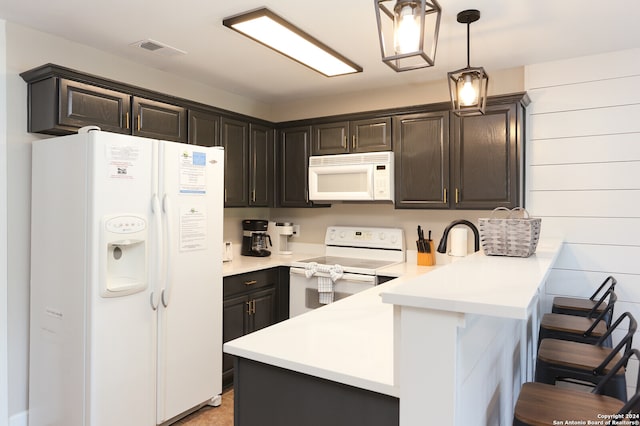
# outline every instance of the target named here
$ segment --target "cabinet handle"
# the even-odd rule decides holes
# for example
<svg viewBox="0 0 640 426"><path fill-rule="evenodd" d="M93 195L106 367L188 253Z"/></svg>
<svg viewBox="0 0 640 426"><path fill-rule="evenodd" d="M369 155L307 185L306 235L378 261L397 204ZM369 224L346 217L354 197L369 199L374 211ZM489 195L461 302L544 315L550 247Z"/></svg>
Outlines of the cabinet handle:
<svg viewBox="0 0 640 426"><path fill-rule="evenodd" d="M459 190L457 187L455 190L455 203L458 204L459 202Z"/></svg>
<svg viewBox="0 0 640 426"><path fill-rule="evenodd" d="M446 204L447 204L447 189L445 188L443 188L443 200L444 198L443 203Z"/></svg>
<svg viewBox="0 0 640 426"><path fill-rule="evenodd" d="M356 134L352 135L352 149L354 149L355 151L356 145L356 135L354 135Z"/></svg>
<svg viewBox="0 0 640 426"><path fill-rule="evenodd" d="M243 283L247 286L248 286L252 285L257 284L257 280L248 280L250 281L246 281Z"/></svg>
<svg viewBox="0 0 640 426"><path fill-rule="evenodd" d="M141 129L141 117L139 113L137 116L137 131L139 132Z"/></svg>
<svg viewBox="0 0 640 426"><path fill-rule="evenodd" d="M252 300L252 314L256 315L256 300L254 300L256 299Z"/></svg>
<svg viewBox="0 0 640 426"><path fill-rule="evenodd" d="M129 112L127 111L125 115L125 127L128 131L130 129L129 116Z"/></svg>
<svg viewBox="0 0 640 426"><path fill-rule="evenodd" d="M251 310L252 305L252 301L247 301L246 303L247 307L247 311L246 311L249 316L252 312Z"/></svg>
<svg viewBox="0 0 640 426"><path fill-rule="evenodd" d="M252 191L252 202L255 202L256 200L256 193L255 189L253 190Z"/></svg>

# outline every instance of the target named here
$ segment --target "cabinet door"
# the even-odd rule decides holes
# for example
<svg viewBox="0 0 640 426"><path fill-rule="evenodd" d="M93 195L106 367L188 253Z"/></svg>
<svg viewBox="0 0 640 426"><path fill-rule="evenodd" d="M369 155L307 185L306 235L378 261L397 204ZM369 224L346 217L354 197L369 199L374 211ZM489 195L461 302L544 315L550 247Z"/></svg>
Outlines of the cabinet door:
<svg viewBox="0 0 640 426"><path fill-rule="evenodd" d="M312 155L341 154L349 152L349 144L348 140L349 134L349 122L342 122L314 125L312 128Z"/></svg>
<svg viewBox="0 0 640 426"><path fill-rule="evenodd" d="M395 208L449 208L447 194L449 183L449 112L439 112L407 115L394 117L395 171Z"/></svg>
<svg viewBox="0 0 640 426"><path fill-rule="evenodd" d="M220 146L219 135L219 127L220 117L214 114L195 110L189 110L188 114L189 118L188 137L188 143L203 146Z"/></svg>
<svg viewBox="0 0 640 426"><path fill-rule="evenodd" d="M187 142L187 112L185 108L174 105L138 97L133 97L134 128L132 133L135 135L149 138L181 142Z"/></svg>
<svg viewBox="0 0 640 426"><path fill-rule="evenodd" d="M249 196L249 206L264 207L274 207L274 142L273 129L260 125L250 124L250 153L249 180L251 189Z"/></svg>
<svg viewBox="0 0 640 426"><path fill-rule="evenodd" d="M279 171L279 207L309 207L312 205L309 201L308 196L308 161L310 145L310 139L311 127L303 126L280 130L279 137L278 151L279 159L278 165Z"/></svg>
<svg viewBox="0 0 640 426"><path fill-rule="evenodd" d="M221 141L225 151L225 207L244 207L248 206L248 180L249 174L248 170L249 156L248 129L249 127L247 122L222 117L221 122Z"/></svg>
<svg viewBox="0 0 640 426"><path fill-rule="evenodd" d="M455 117L452 124L453 132L453 204L455 208L466 209L491 209L501 206L512 208L519 205L519 172L517 114L517 106L512 104L487 107L485 115L468 117Z"/></svg>
<svg viewBox="0 0 640 426"><path fill-rule="evenodd" d="M228 298L225 298L223 305L223 343L235 339L249 333L249 297L246 295ZM222 370L223 376L223 383L227 384L232 380L233 374L233 356L227 354L223 354L223 366Z"/></svg>
<svg viewBox="0 0 640 426"><path fill-rule="evenodd" d="M276 323L276 314L277 310L276 295L276 291L274 287L266 290L257 291L248 295L253 308L252 313L250 316L250 332L256 331Z"/></svg>
<svg viewBox="0 0 640 426"><path fill-rule="evenodd" d="M391 117L384 117L382 118L370 119L354 121L350 122L351 144L351 152L365 152L388 151L392 151L391 128Z"/></svg>
<svg viewBox="0 0 640 426"><path fill-rule="evenodd" d="M59 124L78 128L89 125L95 125L106 131L129 134L131 133L129 121L131 101L131 96L127 94L65 79L59 79Z"/></svg>

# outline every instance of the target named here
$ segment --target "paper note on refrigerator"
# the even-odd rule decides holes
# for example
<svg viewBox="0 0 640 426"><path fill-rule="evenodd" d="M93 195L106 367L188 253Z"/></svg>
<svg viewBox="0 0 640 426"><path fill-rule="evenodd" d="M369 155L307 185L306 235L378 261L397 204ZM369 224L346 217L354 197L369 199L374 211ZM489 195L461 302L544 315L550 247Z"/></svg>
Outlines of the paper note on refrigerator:
<svg viewBox="0 0 640 426"><path fill-rule="evenodd" d="M179 243L180 251L186 251L205 250L207 247L206 243L207 233L207 227L206 212L203 207L181 207L180 211L179 236Z"/></svg>
<svg viewBox="0 0 640 426"><path fill-rule="evenodd" d="M134 145L118 144L113 144L107 146L108 167L109 178L116 179L134 179L136 175L136 170L139 160L140 153L138 147Z"/></svg>
<svg viewBox="0 0 640 426"><path fill-rule="evenodd" d="M179 178L179 192L182 194L206 194L206 153L193 151L184 150L180 157Z"/></svg>

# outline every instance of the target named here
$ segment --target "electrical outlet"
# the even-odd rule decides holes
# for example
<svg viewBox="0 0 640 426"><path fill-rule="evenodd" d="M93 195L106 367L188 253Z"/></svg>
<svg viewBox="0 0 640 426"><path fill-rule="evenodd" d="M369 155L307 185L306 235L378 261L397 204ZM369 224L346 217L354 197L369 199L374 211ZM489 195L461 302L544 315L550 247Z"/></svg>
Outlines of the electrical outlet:
<svg viewBox="0 0 640 426"><path fill-rule="evenodd" d="M293 227L293 233L292 237L296 238L300 236L300 225L298 224L299 225L294 224Z"/></svg>

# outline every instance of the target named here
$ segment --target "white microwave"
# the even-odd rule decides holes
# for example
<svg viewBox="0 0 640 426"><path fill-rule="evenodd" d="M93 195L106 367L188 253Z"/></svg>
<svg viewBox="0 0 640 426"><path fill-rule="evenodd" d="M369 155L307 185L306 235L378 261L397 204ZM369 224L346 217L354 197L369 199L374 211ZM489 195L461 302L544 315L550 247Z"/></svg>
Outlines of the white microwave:
<svg viewBox="0 0 640 426"><path fill-rule="evenodd" d="M308 179L310 200L331 201L394 201L394 185L393 152L372 152L370 153L311 156L309 160Z"/></svg>

